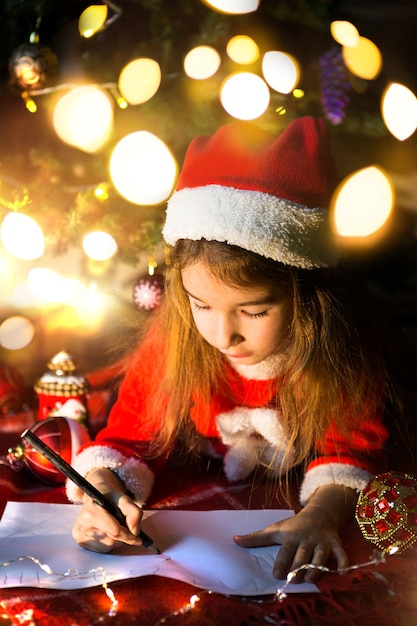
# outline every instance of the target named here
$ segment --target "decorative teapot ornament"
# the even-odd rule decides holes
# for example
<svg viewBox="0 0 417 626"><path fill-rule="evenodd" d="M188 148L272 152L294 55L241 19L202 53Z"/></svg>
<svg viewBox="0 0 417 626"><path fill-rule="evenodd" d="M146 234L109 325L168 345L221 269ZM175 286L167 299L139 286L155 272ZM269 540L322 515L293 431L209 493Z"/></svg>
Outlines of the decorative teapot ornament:
<svg viewBox="0 0 417 626"><path fill-rule="evenodd" d="M49 371L45 373L36 381L34 388L38 396L38 419L41 420L55 416L67 417L86 425L88 420L87 401L87 394L89 390L89 385L85 377L76 373L76 366L72 357L66 351L60 351L48 362L47 366Z"/></svg>

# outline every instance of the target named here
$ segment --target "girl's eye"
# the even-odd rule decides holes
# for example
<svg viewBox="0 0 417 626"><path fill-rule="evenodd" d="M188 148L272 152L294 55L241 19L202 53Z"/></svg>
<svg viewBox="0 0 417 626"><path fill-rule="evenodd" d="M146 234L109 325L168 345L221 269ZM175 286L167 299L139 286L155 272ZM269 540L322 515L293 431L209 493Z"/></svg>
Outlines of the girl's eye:
<svg viewBox="0 0 417 626"><path fill-rule="evenodd" d="M242 309L242 314L247 317L255 319L260 318L262 318L266 316L268 312L267 310L263 311L259 313L249 313L243 310Z"/></svg>
<svg viewBox="0 0 417 626"><path fill-rule="evenodd" d="M208 306L204 306L200 305L193 301L192 304L193 308L197 311L205 311L209 310L209 308Z"/></svg>

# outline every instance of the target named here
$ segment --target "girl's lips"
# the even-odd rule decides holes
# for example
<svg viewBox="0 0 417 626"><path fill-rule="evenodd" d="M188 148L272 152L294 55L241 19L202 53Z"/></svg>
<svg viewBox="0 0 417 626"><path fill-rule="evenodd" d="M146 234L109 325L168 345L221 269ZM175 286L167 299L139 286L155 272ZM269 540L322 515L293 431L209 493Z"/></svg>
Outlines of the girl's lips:
<svg viewBox="0 0 417 626"><path fill-rule="evenodd" d="M247 352L249 353L236 354L238 355L230 354L225 354L226 357L233 359L239 359L246 358L252 355L252 353L251 353Z"/></svg>

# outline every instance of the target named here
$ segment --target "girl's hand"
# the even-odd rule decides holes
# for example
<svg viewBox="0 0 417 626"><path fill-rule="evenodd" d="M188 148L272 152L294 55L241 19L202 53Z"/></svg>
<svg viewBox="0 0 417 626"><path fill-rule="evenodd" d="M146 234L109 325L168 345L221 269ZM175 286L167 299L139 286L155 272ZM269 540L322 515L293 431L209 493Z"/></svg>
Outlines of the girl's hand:
<svg viewBox="0 0 417 626"><path fill-rule="evenodd" d="M342 528L353 514L357 496L353 490L338 486L328 486L320 487L303 510L294 516L273 524L262 530L246 535L233 537L236 544L243 547L258 547L272 545L281 545L273 569L273 575L280 580L286 579L288 573L298 569L308 563L318 566L325 566L329 558L333 557L339 570L348 567L348 558L342 546L338 531ZM320 576L320 570L307 569L299 572L292 582L316 582Z"/></svg>
<svg viewBox="0 0 417 626"><path fill-rule="evenodd" d="M115 505L122 511L126 518L127 529L122 526L104 509L87 496L84 496L84 502L74 524L72 532L73 537L80 546L95 552L106 553L123 544L138 546L142 544L141 540L137 536L140 529L140 523L143 512L125 492L122 484L114 473L105 469L91 471L88 475L88 480Z"/></svg>

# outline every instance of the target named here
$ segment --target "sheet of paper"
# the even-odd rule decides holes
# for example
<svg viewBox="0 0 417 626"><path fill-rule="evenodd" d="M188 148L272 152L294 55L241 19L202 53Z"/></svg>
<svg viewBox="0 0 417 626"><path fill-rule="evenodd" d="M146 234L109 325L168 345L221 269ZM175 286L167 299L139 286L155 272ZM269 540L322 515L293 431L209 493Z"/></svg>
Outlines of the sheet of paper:
<svg viewBox="0 0 417 626"><path fill-rule="evenodd" d="M286 510L229 510L195 511L161 510L146 512L142 528L150 535L161 550L161 555L156 555L142 548L127 547L110 554L98 554L80 548L72 538L71 529L79 509L77 505L61 504L8 502L0 524L0 588L21 586L63 589L75 589L95 586L112 581L148 575L156 575L181 580L197 587L229 595L262 595L275 593L285 584L273 578L272 569L278 546L250 549L241 548L232 541L233 534L244 534L258 529L294 513ZM285 592L318 592L316 585L305 583L286 587Z"/></svg>

